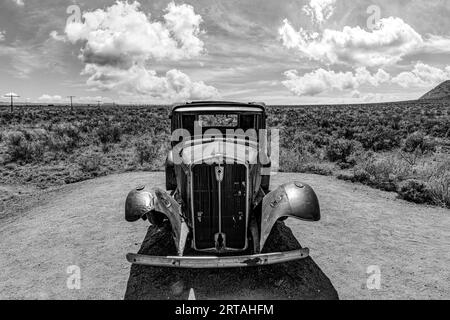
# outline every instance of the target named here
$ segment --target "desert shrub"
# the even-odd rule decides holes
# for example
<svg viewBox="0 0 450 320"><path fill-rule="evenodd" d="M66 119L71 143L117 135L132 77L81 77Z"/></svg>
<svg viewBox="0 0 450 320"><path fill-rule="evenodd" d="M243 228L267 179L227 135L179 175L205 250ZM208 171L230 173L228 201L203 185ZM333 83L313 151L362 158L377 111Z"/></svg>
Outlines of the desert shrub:
<svg viewBox="0 0 450 320"><path fill-rule="evenodd" d="M306 152L301 146L296 149L280 148L280 169L285 172L304 172L304 165L310 162L313 158L311 154Z"/></svg>
<svg viewBox="0 0 450 320"><path fill-rule="evenodd" d="M48 146L51 151L60 151L68 153L72 151L75 147L74 145L74 141L69 138L70 137L64 136L54 135L52 134L49 138Z"/></svg>
<svg viewBox="0 0 450 320"><path fill-rule="evenodd" d="M433 198L433 203L440 206L444 206L450 208L450 174L444 175L446 176L432 178L428 183L432 200Z"/></svg>
<svg viewBox="0 0 450 320"><path fill-rule="evenodd" d="M342 172L337 175L337 179L348 181L355 183L360 183L372 186L377 186L377 182L374 176L372 176L366 171L362 169L356 169L352 172L346 171Z"/></svg>
<svg viewBox="0 0 450 320"><path fill-rule="evenodd" d="M78 165L79 165L82 172L87 173L98 173L102 167L103 159L99 154L95 153L90 153L80 157L78 160Z"/></svg>
<svg viewBox="0 0 450 320"><path fill-rule="evenodd" d="M158 142L155 138L151 139L152 138L145 138L143 139L139 139L135 144L135 151L138 163L142 166L145 163L143 162L151 164L155 162L159 158L160 154L160 146Z"/></svg>
<svg viewBox="0 0 450 320"><path fill-rule="evenodd" d="M60 151L70 153L79 146L82 139L82 135L78 127L74 125L67 123L61 123L63 124L54 125L49 128L51 132L48 143L49 149L53 151Z"/></svg>
<svg viewBox="0 0 450 320"><path fill-rule="evenodd" d="M389 180L392 176L390 175L393 173L393 169L391 164L387 161L386 162L387 159L372 159L366 162L367 163L362 164L361 169L365 171L370 176L372 180L383 181Z"/></svg>
<svg viewBox="0 0 450 320"><path fill-rule="evenodd" d="M419 152L422 154L433 152L436 150L436 143L422 131L418 131L407 136L402 146L402 151L411 153L414 152Z"/></svg>
<svg viewBox="0 0 450 320"><path fill-rule="evenodd" d="M81 139L81 135L78 126L68 123L62 123L52 127L54 133L60 136L64 136L63 135L67 136L72 139L72 140L77 141Z"/></svg>
<svg viewBox="0 0 450 320"><path fill-rule="evenodd" d="M376 152L392 150L400 145L399 137L397 132L393 129L379 125L372 129L366 128L361 132L354 135L355 139L362 143L363 147L367 150L372 150Z"/></svg>
<svg viewBox="0 0 450 320"><path fill-rule="evenodd" d="M341 139L337 139L330 142L330 144L326 148L326 156L328 160L342 164L351 166L356 164L354 154L362 151L362 145L358 142L354 140Z"/></svg>
<svg viewBox="0 0 450 320"><path fill-rule="evenodd" d="M355 166L359 169L362 168L372 176L381 180L392 179L399 181L405 180L409 178L413 171L413 167L406 162L399 158L396 154L389 153L380 155L378 154L368 158L361 165Z"/></svg>
<svg viewBox="0 0 450 320"><path fill-rule="evenodd" d="M323 163L317 156L312 154L305 150L299 149L295 150L291 150L282 148L280 154L280 170L283 172L293 172L310 173L329 176L333 174L333 165L329 163Z"/></svg>
<svg viewBox="0 0 450 320"><path fill-rule="evenodd" d="M108 123L101 125L96 131L97 136L99 140L102 144L114 143L118 143L121 141L122 131L121 127L117 125L112 125L112 124L108 122Z"/></svg>
<svg viewBox="0 0 450 320"><path fill-rule="evenodd" d="M372 156L357 164L354 169L353 173L355 181L363 183L385 191L397 191L397 186L399 182L404 180L411 174L411 166L394 155L390 154L379 157Z"/></svg>
<svg viewBox="0 0 450 320"><path fill-rule="evenodd" d="M9 156L11 161L17 161L30 162L35 161L41 159L44 153L45 149L42 141L38 140L33 141L30 134L20 131L16 131L8 134L6 143L7 147L7 152Z"/></svg>
<svg viewBox="0 0 450 320"><path fill-rule="evenodd" d="M301 167L298 153L294 151L283 148L280 151L280 170L284 172L299 172Z"/></svg>
<svg viewBox="0 0 450 320"><path fill-rule="evenodd" d="M433 174L429 178L427 182L430 190L432 199L434 204L441 206L445 206L450 208L450 159L438 164L433 171Z"/></svg>
<svg viewBox="0 0 450 320"><path fill-rule="evenodd" d="M306 150L310 153L318 153L319 150L329 143L330 137L322 135L303 132L298 132L296 127L291 127L289 128L283 128L281 136L281 146L292 149L293 148L300 148Z"/></svg>
<svg viewBox="0 0 450 320"><path fill-rule="evenodd" d="M401 184L398 193L401 198L408 201L420 204L429 203L433 201L431 190L428 188L427 184L422 181L415 180L411 179L406 181Z"/></svg>
<svg viewBox="0 0 450 320"><path fill-rule="evenodd" d="M330 164L322 163L307 163L302 166L302 168L301 172L314 174L326 176L332 176L333 174L333 169L334 169Z"/></svg>
<svg viewBox="0 0 450 320"><path fill-rule="evenodd" d="M367 171L359 169L358 169L356 170L355 170L353 175L352 182L366 183L370 181L370 175Z"/></svg>
<svg viewBox="0 0 450 320"><path fill-rule="evenodd" d="M110 144L102 144L101 148L103 153L109 153L111 151L112 147L112 145Z"/></svg>

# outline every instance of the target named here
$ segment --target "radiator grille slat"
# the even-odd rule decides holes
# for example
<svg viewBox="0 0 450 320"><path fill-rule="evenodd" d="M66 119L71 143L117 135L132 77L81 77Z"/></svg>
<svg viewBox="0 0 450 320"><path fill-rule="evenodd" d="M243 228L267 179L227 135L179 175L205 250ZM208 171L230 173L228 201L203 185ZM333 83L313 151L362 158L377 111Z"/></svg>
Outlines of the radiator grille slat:
<svg viewBox="0 0 450 320"><path fill-rule="evenodd" d="M225 170L224 179L222 183L222 232L226 234L227 242L227 246L231 248L240 249L245 248L246 220L246 168L242 165L226 165Z"/></svg>
<svg viewBox="0 0 450 320"><path fill-rule="evenodd" d="M194 167L193 174L193 188L194 192L193 196L194 206L193 219L194 217L195 235L196 247L199 249L206 249L214 247L214 235L219 232L219 227L218 223L219 219L219 201L218 182L215 177L215 170L213 166L198 165Z"/></svg>

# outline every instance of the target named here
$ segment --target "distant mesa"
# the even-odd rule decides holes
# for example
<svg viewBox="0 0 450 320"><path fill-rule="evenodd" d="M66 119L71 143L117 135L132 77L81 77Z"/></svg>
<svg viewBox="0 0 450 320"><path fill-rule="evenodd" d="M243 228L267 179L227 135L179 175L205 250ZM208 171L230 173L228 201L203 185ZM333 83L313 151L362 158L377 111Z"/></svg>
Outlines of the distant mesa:
<svg viewBox="0 0 450 320"><path fill-rule="evenodd" d="M427 93L418 100L450 100L450 80L447 80L436 87Z"/></svg>

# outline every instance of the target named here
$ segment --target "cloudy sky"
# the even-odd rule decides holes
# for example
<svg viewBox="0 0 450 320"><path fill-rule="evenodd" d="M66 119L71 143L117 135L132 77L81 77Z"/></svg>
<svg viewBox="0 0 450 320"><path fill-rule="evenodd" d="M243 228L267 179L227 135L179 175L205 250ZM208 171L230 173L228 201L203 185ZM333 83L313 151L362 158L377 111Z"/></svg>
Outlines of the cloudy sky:
<svg viewBox="0 0 450 320"><path fill-rule="evenodd" d="M126 103L166 103L185 100L218 99L267 102L285 104L355 103L415 99L450 76L450 0L245 0L132 1L82 0L0 0L0 93L16 92L22 101L65 102L68 95L75 95L78 102L111 101Z"/></svg>

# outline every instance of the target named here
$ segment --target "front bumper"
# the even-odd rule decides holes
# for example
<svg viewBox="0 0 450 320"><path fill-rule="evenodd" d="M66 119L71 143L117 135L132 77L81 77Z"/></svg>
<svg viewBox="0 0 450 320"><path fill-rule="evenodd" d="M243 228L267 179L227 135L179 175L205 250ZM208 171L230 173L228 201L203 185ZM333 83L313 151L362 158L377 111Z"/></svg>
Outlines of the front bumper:
<svg viewBox="0 0 450 320"><path fill-rule="evenodd" d="M218 257L214 256L153 256L129 253L127 256L127 260L133 264L162 267L185 268L201 269L206 268L227 268L246 267L268 265L287 262L305 258L309 256L309 248L302 248L302 249L291 251L251 255Z"/></svg>

